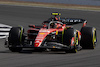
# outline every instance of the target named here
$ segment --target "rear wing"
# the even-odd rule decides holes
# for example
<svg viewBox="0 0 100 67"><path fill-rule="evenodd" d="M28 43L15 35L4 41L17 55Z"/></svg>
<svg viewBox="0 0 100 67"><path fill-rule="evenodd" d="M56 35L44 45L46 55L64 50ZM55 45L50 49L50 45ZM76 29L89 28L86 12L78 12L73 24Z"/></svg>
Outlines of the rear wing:
<svg viewBox="0 0 100 67"><path fill-rule="evenodd" d="M72 25L76 24L83 23L83 27L86 26L87 22L87 20L75 18L65 18L67 19L63 18L65 19L61 19L62 22L67 25Z"/></svg>

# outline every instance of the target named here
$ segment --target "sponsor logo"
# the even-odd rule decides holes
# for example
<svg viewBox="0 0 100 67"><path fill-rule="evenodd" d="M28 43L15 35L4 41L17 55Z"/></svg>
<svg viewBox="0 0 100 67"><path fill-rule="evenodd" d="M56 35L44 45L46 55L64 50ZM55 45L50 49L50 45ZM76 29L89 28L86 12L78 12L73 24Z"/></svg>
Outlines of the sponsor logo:
<svg viewBox="0 0 100 67"><path fill-rule="evenodd" d="M48 29L43 30L45 29L38 31L40 32L51 32L47 30Z"/></svg>
<svg viewBox="0 0 100 67"><path fill-rule="evenodd" d="M39 43L41 41L35 41L35 43Z"/></svg>
<svg viewBox="0 0 100 67"><path fill-rule="evenodd" d="M44 35L46 33L39 33L40 35Z"/></svg>

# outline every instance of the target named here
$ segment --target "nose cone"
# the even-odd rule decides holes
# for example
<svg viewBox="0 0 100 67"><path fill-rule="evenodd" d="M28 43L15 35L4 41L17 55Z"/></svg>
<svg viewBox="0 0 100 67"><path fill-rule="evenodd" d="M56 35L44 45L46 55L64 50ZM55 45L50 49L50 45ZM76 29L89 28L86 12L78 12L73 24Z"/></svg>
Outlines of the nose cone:
<svg viewBox="0 0 100 67"><path fill-rule="evenodd" d="M40 30L35 40L34 47L40 47L40 46L42 43L44 39L49 33L47 29L40 29Z"/></svg>

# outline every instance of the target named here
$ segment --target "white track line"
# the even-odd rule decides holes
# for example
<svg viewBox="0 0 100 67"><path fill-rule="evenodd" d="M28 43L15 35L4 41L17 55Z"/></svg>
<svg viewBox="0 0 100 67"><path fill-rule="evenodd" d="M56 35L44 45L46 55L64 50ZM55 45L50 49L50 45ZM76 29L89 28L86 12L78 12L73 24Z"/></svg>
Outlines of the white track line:
<svg viewBox="0 0 100 67"><path fill-rule="evenodd" d="M41 8L54 9L63 9L68 10L72 10L85 11L89 11L96 12L100 12L100 10L96 10L88 9L82 9L70 8L65 8L53 7L41 6L35 6L23 5L17 5L5 4L0 4L0 5L4 5L13 6L17 6L21 7L19 6L24 7L36 7Z"/></svg>
<svg viewBox="0 0 100 67"><path fill-rule="evenodd" d="M0 24L0 39L5 38L9 35L9 32L12 27L12 26L7 25L3 24Z"/></svg>

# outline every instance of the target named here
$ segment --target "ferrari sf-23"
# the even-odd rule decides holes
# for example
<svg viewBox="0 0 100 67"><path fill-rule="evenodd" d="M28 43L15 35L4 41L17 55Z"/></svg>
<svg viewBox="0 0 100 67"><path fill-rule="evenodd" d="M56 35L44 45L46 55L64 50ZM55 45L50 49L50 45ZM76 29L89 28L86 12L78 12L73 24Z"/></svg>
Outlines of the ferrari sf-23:
<svg viewBox="0 0 100 67"><path fill-rule="evenodd" d="M14 52L18 52L22 51L22 48L33 48L35 50L49 50L47 49L52 50L57 50L66 51L64 52L70 51L75 53L80 50L85 48L90 49L94 49L96 45L97 39L96 32L96 28L94 27L88 27L86 26L87 22L87 21L83 19L73 18L54 18L58 15L60 15L60 13L53 13L51 14L55 16L55 17L43 22L42 25L29 25L29 28L27 32L28 33L24 33L24 28L22 27L12 27L9 33L9 35L6 39L5 43L5 47L9 48L10 51ZM81 28L81 30L74 29L71 25L79 24L81 23L83 24Z"/></svg>

